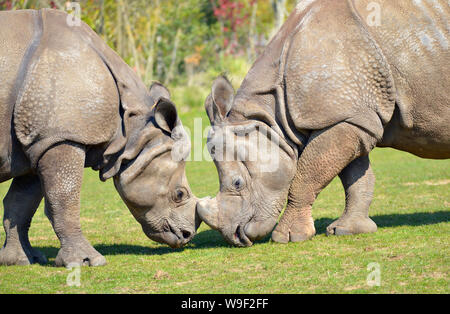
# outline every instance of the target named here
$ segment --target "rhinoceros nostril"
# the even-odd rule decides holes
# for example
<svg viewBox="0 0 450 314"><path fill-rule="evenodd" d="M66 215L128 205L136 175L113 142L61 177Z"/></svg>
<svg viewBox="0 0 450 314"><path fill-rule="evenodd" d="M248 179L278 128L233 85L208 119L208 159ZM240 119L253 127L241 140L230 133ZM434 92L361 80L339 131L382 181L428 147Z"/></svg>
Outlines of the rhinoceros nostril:
<svg viewBox="0 0 450 314"><path fill-rule="evenodd" d="M241 243L245 242L244 237L243 231L240 225L238 225L235 232L234 237L240 241Z"/></svg>
<svg viewBox="0 0 450 314"><path fill-rule="evenodd" d="M182 230L182 235L184 239L189 239L191 237L192 233L188 231L184 230Z"/></svg>

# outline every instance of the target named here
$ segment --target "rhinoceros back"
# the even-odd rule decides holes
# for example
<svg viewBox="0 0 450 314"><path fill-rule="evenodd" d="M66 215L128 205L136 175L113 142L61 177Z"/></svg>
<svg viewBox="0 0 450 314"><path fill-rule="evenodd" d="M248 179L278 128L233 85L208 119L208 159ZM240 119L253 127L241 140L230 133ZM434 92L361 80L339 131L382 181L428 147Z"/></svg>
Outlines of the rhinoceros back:
<svg viewBox="0 0 450 314"><path fill-rule="evenodd" d="M448 91L450 84L450 27L449 20L450 8L448 0L394 1L349 0L345 1L323 0L301 2L277 37L283 42L282 64L286 60L283 70L287 108L297 129L315 130L325 128L344 121L359 126L374 136L381 146L388 146L408 151L420 156L435 158L450 154L450 97Z"/></svg>
<svg viewBox="0 0 450 314"><path fill-rule="evenodd" d="M395 81L400 122L394 121L389 125L384 138L385 145L408 151L420 156L433 158L450 156L450 92L450 2L446 0L398 1L379 0L376 7L370 0L354 0L355 7L362 20L367 23L367 29L379 44L390 64ZM377 22L376 14L380 15Z"/></svg>
<svg viewBox="0 0 450 314"><path fill-rule="evenodd" d="M6 156L9 152L11 144L11 124L13 107L17 97L18 88L24 71L23 70L26 66L28 52L35 36L34 19L36 15L36 11L26 10L28 11L4 12L0 12L0 167L3 160L8 159Z"/></svg>
<svg viewBox="0 0 450 314"><path fill-rule="evenodd" d="M32 166L35 166L41 155L51 146L64 141L70 141L86 145L98 145L108 142L116 131L120 123L118 91L113 76L101 58L91 46L97 44L91 40L86 41L82 35L85 30L85 25L78 26L68 23L67 14L52 10L42 10L37 13L40 27L41 37L26 72L25 78L18 94L18 99L14 109L14 124L17 137L23 146Z"/></svg>

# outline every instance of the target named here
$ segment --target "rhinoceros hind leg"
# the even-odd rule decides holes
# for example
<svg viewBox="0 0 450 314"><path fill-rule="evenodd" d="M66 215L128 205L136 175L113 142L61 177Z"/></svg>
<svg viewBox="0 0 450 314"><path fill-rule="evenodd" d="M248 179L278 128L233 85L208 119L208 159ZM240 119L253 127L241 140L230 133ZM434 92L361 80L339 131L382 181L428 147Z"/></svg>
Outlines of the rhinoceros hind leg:
<svg viewBox="0 0 450 314"><path fill-rule="evenodd" d="M368 233L373 233L377 231L377 225L373 220L368 217L344 217L337 220L327 227L327 236L335 235L337 236L352 235Z"/></svg>
<svg viewBox="0 0 450 314"><path fill-rule="evenodd" d="M369 217L369 208L372 200L375 182L375 177L371 167L369 157L365 155L355 160L346 167L339 175L345 190L346 196L346 206L342 217L337 220L327 227L327 235L350 235L366 233L372 233L377 231L377 226Z"/></svg>
<svg viewBox="0 0 450 314"><path fill-rule="evenodd" d="M367 155L369 151L373 149L376 143L375 139L363 130L353 125L346 123L341 123L327 129L319 131L313 133L308 143L299 160L296 174L290 188L287 208L277 227L272 234L272 240L279 243L298 242L311 239L316 233L312 216L312 206L319 193L354 160L363 155Z"/></svg>
<svg viewBox="0 0 450 314"><path fill-rule="evenodd" d="M106 264L106 260L101 254L97 252L83 235L81 230L80 219L80 193L85 161L85 149L77 144L63 143L52 148L45 153L39 162L38 169L44 190L45 204L45 211L61 244L61 248L58 253L55 262L56 266L73 266L78 265L101 266Z"/></svg>
<svg viewBox="0 0 450 314"><path fill-rule="evenodd" d="M28 176L18 177L14 179L4 200L4 219L3 223L6 234L6 239L3 247L0 251L0 265L28 265L36 263L43 264L48 263L44 254L37 250L32 248L28 236L28 231L33 217L42 199L42 192L40 182L38 177L34 175Z"/></svg>

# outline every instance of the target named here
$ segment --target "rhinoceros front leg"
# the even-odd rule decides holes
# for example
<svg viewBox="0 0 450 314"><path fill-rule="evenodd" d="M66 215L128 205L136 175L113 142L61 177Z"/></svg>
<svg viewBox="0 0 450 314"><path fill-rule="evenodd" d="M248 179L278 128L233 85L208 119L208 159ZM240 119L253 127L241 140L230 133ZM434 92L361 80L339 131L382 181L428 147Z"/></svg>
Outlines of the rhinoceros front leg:
<svg viewBox="0 0 450 314"><path fill-rule="evenodd" d="M327 129L319 131L313 133L310 140L299 159L296 175L290 188L287 207L284 214L275 230L272 232L272 240L279 243L298 242L310 239L315 235L315 231L314 222L312 216L312 206L319 193L354 160L359 157L368 154L375 146L377 140L361 129L348 123L341 123Z"/></svg>
<svg viewBox="0 0 450 314"><path fill-rule="evenodd" d="M346 167L339 175L345 190L346 196L346 206L343 216L327 227L327 235L348 235L377 232L377 225L369 218L369 208L372 201L375 182L375 177L371 167L369 157L364 156L355 160Z"/></svg>
<svg viewBox="0 0 450 314"><path fill-rule="evenodd" d="M4 218L3 223L6 234L5 242L3 247L0 251L0 265L27 265L35 263L45 264L47 261L46 257L40 252L32 248L28 236L28 231L33 217L43 197L40 180L37 175L30 175L28 176L18 177L14 179L4 200Z"/></svg>
<svg viewBox="0 0 450 314"><path fill-rule="evenodd" d="M55 260L56 266L81 265L100 266L106 264L105 258L93 248L86 238L82 234L80 222L80 193L83 175L85 160L85 149L75 144L65 143L56 146L47 151L43 156L39 162L38 169L44 191L45 203L45 210L48 217L61 244L61 247Z"/></svg>

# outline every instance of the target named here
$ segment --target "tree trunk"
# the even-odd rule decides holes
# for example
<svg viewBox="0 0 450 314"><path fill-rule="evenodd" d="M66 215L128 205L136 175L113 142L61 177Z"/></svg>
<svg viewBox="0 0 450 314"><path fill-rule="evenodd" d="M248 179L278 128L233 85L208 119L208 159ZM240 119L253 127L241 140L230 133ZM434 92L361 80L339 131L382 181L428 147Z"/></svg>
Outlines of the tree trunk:
<svg viewBox="0 0 450 314"><path fill-rule="evenodd" d="M120 0L120 3L123 7L123 16L125 24L125 27L129 41L129 46L133 54L134 63L135 69L139 76L141 77L142 74L140 64L139 55L137 51L136 44L136 43L128 16L128 9L125 3L127 3L122 1L124 0Z"/></svg>
<svg viewBox="0 0 450 314"><path fill-rule="evenodd" d="M121 2L120 0L116 0L116 4L117 10L116 14L117 16L117 28L116 26L117 35L116 33L117 39L117 51L119 55L123 58L124 54L123 47L123 41L122 22L122 7L120 3Z"/></svg>
<svg viewBox="0 0 450 314"><path fill-rule="evenodd" d="M258 3L256 0L252 8L252 12L251 16L249 34L249 47L247 55L248 55L248 59L249 63L253 63L254 60L256 56L255 38L256 32L256 15L258 7Z"/></svg>
<svg viewBox="0 0 450 314"><path fill-rule="evenodd" d="M181 31L180 27L177 31L175 38L174 45L174 47L172 51L171 63L168 71L166 77L165 81L165 85L168 85L173 78L174 73L175 69L176 61L177 57L178 47L181 35Z"/></svg>
<svg viewBox="0 0 450 314"><path fill-rule="evenodd" d="M280 29L284 22L287 14L286 7L286 0L271 0L272 5L273 7L275 18L275 28L273 32L275 33Z"/></svg>

